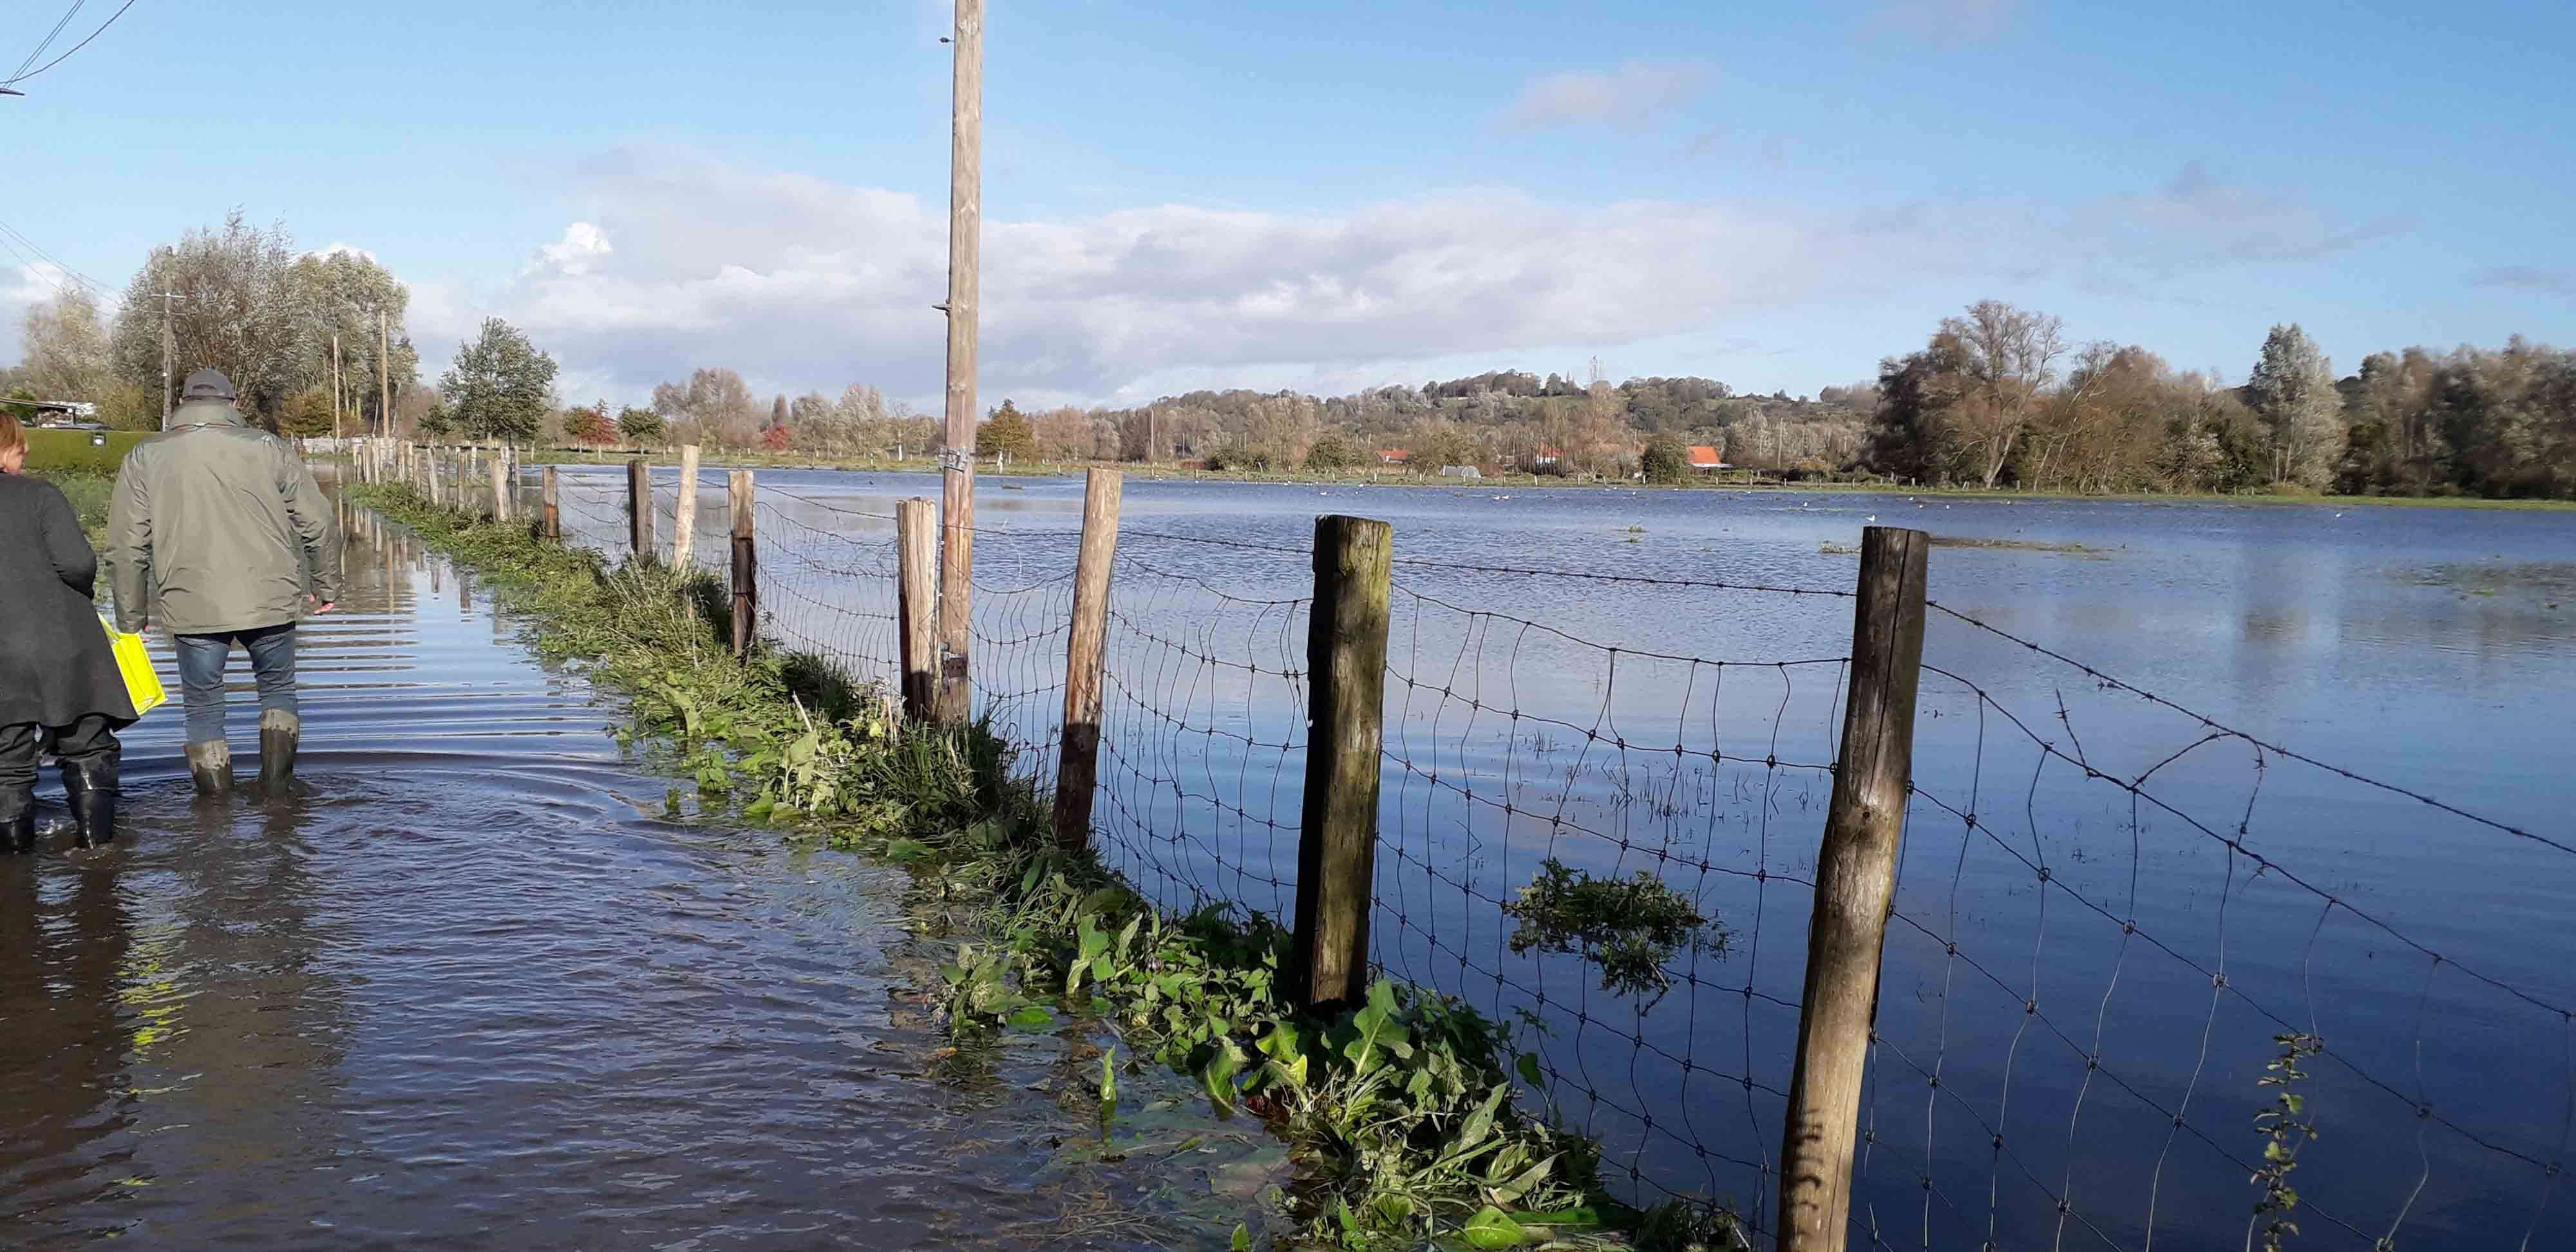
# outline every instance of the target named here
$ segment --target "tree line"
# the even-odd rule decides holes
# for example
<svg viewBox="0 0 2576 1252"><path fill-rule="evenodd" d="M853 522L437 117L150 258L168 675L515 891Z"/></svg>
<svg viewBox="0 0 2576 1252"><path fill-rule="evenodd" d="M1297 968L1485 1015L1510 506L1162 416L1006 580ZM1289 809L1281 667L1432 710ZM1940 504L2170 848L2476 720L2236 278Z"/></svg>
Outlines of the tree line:
<svg viewBox="0 0 2576 1252"><path fill-rule="evenodd" d="M1736 468L1782 477L2079 493L2281 491L2576 498L2576 354L2514 339L2501 348L2377 352L2343 377L2299 325L2272 327L2241 385L2173 367L2143 346L2071 340L2060 318L1988 299L1940 321L1919 349L1884 359L1873 378L1807 395L1737 393L1727 383L1699 377L1606 379L1596 359L1579 374L1502 370L1326 397L1291 391L1205 390L1126 407L993 408L979 434L979 450L1028 461L1190 462L1218 470L1329 471L1396 463L1425 474L1449 465L1594 477L1690 477L1689 446L1707 446ZM373 258L347 250L299 254L282 225L257 229L238 214L150 251L108 318L95 291L78 282L26 311L23 364L0 374L0 390L22 398L93 400L111 426L149 430L161 421L165 335L174 373L213 365L232 376L254 421L300 436L382 429L387 392L397 433L591 445L677 443L845 458L930 453L942 447L944 424L864 383L763 399L737 371L711 366L654 387L648 403L567 405L555 392L556 363L513 326L489 319L434 385L424 386L406 322L408 289Z"/></svg>

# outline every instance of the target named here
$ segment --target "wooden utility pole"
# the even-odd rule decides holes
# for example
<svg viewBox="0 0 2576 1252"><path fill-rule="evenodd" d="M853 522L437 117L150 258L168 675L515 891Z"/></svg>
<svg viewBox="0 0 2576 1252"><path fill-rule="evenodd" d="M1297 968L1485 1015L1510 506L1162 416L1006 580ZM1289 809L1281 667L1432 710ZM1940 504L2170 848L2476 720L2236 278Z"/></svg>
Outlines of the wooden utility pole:
<svg viewBox="0 0 2576 1252"><path fill-rule="evenodd" d="M1780 1252L1838 1252L1845 1247L1858 1112L1876 1004L1882 949L1910 793L1911 754L1925 625L1925 583L1930 536L1917 530L1868 526L1863 535L1845 722L1818 860L1798 1047L1785 1118L1778 1234Z"/></svg>
<svg viewBox="0 0 2576 1252"><path fill-rule="evenodd" d="M1119 471L1096 468L1088 471L1069 640L1060 764L1052 821L1059 846L1075 850L1088 845L1097 779L1097 762L1101 731L1103 658L1123 480Z"/></svg>
<svg viewBox="0 0 2576 1252"><path fill-rule="evenodd" d="M758 587L756 569L754 474L749 470L734 470L729 473L728 494L731 513L732 630L731 641L737 659L748 654L756 631Z"/></svg>
<svg viewBox="0 0 2576 1252"><path fill-rule="evenodd" d="M943 454L943 525L939 625L943 646L936 716L945 723L960 724L970 716L972 703L969 670L974 470L976 439L976 358L979 302L981 93L983 30L983 0L955 0L954 60L952 106L952 180L946 383L946 447Z"/></svg>
<svg viewBox="0 0 2576 1252"><path fill-rule="evenodd" d="M648 463L639 458L628 461L628 482L630 517L630 560L651 560L655 555L653 532L653 506Z"/></svg>
<svg viewBox="0 0 2576 1252"><path fill-rule="evenodd" d="M1355 1002L1365 994L1378 822L1385 662L1389 624L1391 528L1387 522L1343 516L1317 518L1314 557L1314 594L1309 639L1310 724L1299 855L1290 991L1299 1007L1313 1009Z"/></svg>
<svg viewBox="0 0 2576 1252"><path fill-rule="evenodd" d="M344 397L341 371L340 342L338 333L332 335L332 381L334 428L335 441L345 438L343 415L343 405Z"/></svg>
<svg viewBox="0 0 2576 1252"><path fill-rule="evenodd" d="M171 302L184 297L174 292L157 293L164 306L164 320L162 340L163 370L163 426L167 428L173 405L172 360L175 350L175 339L172 323Z"/></svg>
<svg viewBox="0 0 2576 1252"><path fill-rule="evenodd" d="M696 526L697 492L700 452L699 445L691 444L680 448L680 467L673 542L673 567L685 571L691 567L694 553L694 533Z"/></svg>
<svg viewBox="0 0 2576 1252"><path fill-rule="evenodd" d="M925 721L933 717L937 695L937 665L938 647L936 578L937 518L935 505L927 499L913 498L899 501L897 519L899 551L899 626L903 705L907 720Z"/></svg>
<svg viewBox="0 0 2576 1252"><path fill-rule="evenodd" d="M558 475L556 466L546 465L542 472L542 534L549 539L558 541L561 537Z"/></svg>
<svg viewBox="0 0 2576 1252"><path fill-rule="evenodd" d="M389 341L389 320L386 312L380 309L379 318L380 343L379 349L380 403L380 418L384 433L389 437L395 432L391 405L391 395Z"/></svg>

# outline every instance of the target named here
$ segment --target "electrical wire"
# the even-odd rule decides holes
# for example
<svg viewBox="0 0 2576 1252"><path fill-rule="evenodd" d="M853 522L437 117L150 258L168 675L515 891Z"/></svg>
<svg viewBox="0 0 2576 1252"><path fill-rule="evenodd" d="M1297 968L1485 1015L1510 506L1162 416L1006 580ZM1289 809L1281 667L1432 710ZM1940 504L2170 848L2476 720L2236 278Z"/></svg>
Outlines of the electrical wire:
<svg viewBox="0 0 2576 1252"><path fill-rule="evenodd" d="M127 0L123 5L88 36L59 56L32 71L25 70L23 62L20 72L5 82L12 84L37 76L55 67L87 46L102 34L132 7L136 0ZM30 62L54 41L51 35L29 58ZM76 2L72 10L75 14L82 5ZM64 22L68 22L71 14L67 14Z"/></svg>

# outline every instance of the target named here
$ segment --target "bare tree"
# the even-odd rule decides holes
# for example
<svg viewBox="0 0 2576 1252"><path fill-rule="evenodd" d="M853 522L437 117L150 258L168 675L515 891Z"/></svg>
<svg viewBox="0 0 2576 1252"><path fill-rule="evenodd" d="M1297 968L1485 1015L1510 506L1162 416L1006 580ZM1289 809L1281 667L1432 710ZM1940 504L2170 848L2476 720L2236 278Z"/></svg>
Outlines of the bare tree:
<svg viewBox="0 0 2576 1252"><path fill-rule="evenodd" d="M1970 456L1984 487L1992 489L2037 415L2055 375L2054 362L2065 350L2062 321L2057 316L2025 311L2000 301L1982 300L1968 308L1966 317L1945 318L1940 332L1953 338L1961 350L1961 367L1966 376L1948 415L1948 425L1959 448Z"/></svg>
<svg viewBox="0 0 2576 1252"><path fill-rule="evenodd" d="M28 307L22 319L23 382L41 398L96 402L108 383L108 341L95 298L76 286Z"/></svg>

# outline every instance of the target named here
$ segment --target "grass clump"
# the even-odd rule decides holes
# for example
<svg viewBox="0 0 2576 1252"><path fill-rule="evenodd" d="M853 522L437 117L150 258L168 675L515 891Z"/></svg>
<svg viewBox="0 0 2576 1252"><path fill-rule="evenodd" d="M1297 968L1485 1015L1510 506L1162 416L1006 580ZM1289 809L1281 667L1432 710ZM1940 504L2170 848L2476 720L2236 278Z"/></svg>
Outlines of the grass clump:
<svg viewBox="0 0 2576 1252"><path fill-rule="evenodd" d="M1085 850L1063 848L1051 835L1045 798L1013 770L1013 749L984 725L948 731L905 724L879 691L852 686L826 662L758 645L737 663L723 634L714 577L638 562L612 569L598 555L536 540L525 529L430 508L405 488L371 487L352 493L484 575L495 600L531 621L533 645L550 660L579 662L595 685L627 697L633 717L621 740L658 744L707 805L719 805L905 866L917 883L911 906L928 941L952 945L932 990L961 1056L987 1054L1000 1035L1068 1028L1114 1034L1096 1081L1104 1122L1115 1115L1119 1065L1165 1064L1191 1076L1219 1114L1255 1117L1290 1143L1298 1172L1283 1201L1297 1233L1279 1246L1364 1248L1557 1246L1671 1248L1734 1246L1741 1240L1723 1209L1673 1203L1641 1213L1603 1194L1594 1144L1522 1104L1545 1088L1536 1055L1515 1050L1511 1033L1447 996L1381 980L1363 1002L1323 1016L1299 1012L1285 992L1290 936L1274 921L1213 906L1183 915L1160 911ZM1665 910L1648 939L1704 924Z"/></svg>
<svg viewBox="0 0 2576 1252"><path fill-rule="evenodd" d="M1542 863L1539 875L1501 908L1519 923L1508 944L1516 955L1530 950L1579 956L1600 970L1603 990L1616 994L1660 996L1672 986L1668 965L1683 952L1725 953L1729 934L1699 912L1689 897L1641 870L1628 879L1594 877L1549 858Z"/></svg>

